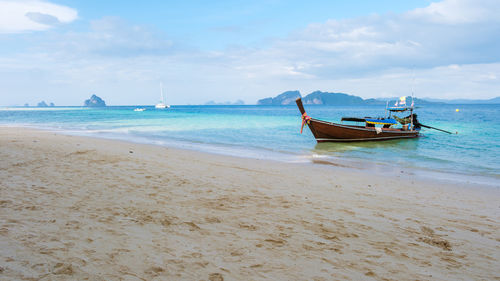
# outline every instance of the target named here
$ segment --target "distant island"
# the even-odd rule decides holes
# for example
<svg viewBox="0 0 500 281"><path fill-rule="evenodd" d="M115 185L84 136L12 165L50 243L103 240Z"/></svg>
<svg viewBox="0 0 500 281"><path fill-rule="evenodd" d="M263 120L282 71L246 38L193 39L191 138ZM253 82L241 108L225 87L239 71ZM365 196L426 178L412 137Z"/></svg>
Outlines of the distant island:
<svg viewBox="0 0 500 281"><path fill-rule="evenodd" d="M385 105L388 100L395 100L399 97L387 98L381 98L373 99L375 98L364 99L358 96L342 93L315 91L302 98L303 104L328 105ZM414 98L415 103L420 105L425 104L500 104L500 97L499 97L487 100L468 100L460 99L454 100L434 99L426 99ZM258 100L257 105L286 105L295 104L295 100L299 97L302 97L299 91L287 91L274 97L271 97Z"/></svg>
<svg viewBox="0 0 500 281"><path fill-rule="evenodd" d="M301 97L301 95L299 91L287 91L273 98L269 97L269 98L262 99L257 102L257 105L285 105L294 104L295 100L299 97Z"/></svg>
<svg viewBox="0 0 500 281"><path fill-rule="evenodd" d="M433 102L440 102L448 104L500 104L500 97L496 97L494 98L485 100L469 99L452 99L450 100L444 99L424 98L425 100Z"/></svg>
<svg viewBox="0 0 500 281"><path fill-rule="evenodd" d="M106 104L104 100L103 100L99 97L94 94L95 95L92 95L90 99L85 100L84 105L84 106L89 107L106 107Z"/></svg>
<svg viewBox="0 0 500 281"><path fill-rule="evenodd" d="M365 105L382 104L386 104L386 101L374 99L364 99L360 97L343 93L334 93L328 92L316 91L309 94L302 98L303 104L328 105ZM262 99L257 102L257 105L286 105L295 104L295 100L299 97L302 97L299 91L287 91L273 98L268 98Z"/></svg>
<svg viewBox="0 0 500 281"><path fill-rule="evenodd" d="M228 101L224 102L216 102L212 100L207 102L206 101L205 105L243 105L245 104L243 100L237 100L237 101L233 103Z"/></svg>
<svg viewBox="0 0 500 281"><path fill-rule="evenodd" d="M53 107L55 106L54 103L51 102L50 105L46 105L48 104L44 101L42 101L38 103L37 106L38 107ZM25 104L25 106L30 106L27 104Z"/></svg>

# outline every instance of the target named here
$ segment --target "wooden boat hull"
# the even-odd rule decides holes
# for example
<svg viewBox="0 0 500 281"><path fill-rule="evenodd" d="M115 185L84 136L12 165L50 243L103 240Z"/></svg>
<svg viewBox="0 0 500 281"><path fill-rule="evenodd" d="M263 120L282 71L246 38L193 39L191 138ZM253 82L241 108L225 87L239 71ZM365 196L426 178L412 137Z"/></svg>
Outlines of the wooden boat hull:
<svg viewBox="0 0 500 281"><path fill-rule="evenodd" d="M373 128L367 128L367 127L338 124L315 119L311 119L308 124L307 124L317 141L318 142L343 142L366 141L375 141L410 138L415 138L419 136L419 131L405 131L398 129L380 128L380 132Z"/></svg>
<svg viewBox="0 0 500 281"><path fill-rule="evenodd" d="M324 121L308 117L303 107L300 97L296 102L303 117L306 118L305 122L318 142L345 142L368 141L376 141L411 138L415 138L419 136L419 131L388 128L379 128L360 126L347 125L329 122Z"/></svg>

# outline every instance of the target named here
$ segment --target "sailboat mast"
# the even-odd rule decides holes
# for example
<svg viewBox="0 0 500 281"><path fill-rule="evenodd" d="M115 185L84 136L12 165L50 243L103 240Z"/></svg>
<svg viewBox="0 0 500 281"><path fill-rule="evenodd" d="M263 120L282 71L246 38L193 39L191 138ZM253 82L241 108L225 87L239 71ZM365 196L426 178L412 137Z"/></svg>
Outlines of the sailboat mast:
<svg viewBox="0 0 500 281"><path fill-rule="evenodd" d="M161 96L161 102L164 103L163 89L162 82L160 82L160 86Z"/></svg>
<svg viewBox="0 0 500 281"><path fill-rule="evenodd" d="M166 106L166 94L163 94L163 86L162 88L162 97L163 101L162 101Z"/></svg>

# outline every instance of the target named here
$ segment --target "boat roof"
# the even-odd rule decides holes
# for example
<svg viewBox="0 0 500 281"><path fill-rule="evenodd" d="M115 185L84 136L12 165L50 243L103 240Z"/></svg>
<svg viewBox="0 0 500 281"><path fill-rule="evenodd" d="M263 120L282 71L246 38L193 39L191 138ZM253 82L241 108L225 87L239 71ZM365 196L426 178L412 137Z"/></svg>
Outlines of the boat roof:
<svg viewBox="0 0 500 281"><path fill-rule="evenodd" d="M395 119L391 118L381 118L367 117L363 118L351 117L342 117L341 121L346 121L361 122L365 122L371 124L393 125L397 124L397 122Z"/></svg>
<svg viewBox="0 0 500 281"><path fill-rule="evenodd" d="M365 118L366 122L366 123L373 124L389 125L393 125L397 124L397 121L395 119L389 118Z"/></svg>

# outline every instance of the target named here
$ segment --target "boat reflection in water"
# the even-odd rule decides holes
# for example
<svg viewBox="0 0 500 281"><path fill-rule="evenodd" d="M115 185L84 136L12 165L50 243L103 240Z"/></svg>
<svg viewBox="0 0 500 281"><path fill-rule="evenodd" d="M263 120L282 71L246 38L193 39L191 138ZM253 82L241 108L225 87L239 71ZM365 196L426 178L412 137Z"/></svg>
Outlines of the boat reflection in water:
<svg viewBox="0 0 500 281"><path fill-rule="evenodd" d="M389 140L381 142L351 142L347 143L331 142L327 142L317 143L311 151L311 163L320 164L348 168L355 168L359 169L383 172L387 172L391 171L399 174L403 169L413 166L407 163L408 157L416 157L415 153L418 149L419 143L418 139L414 138L412 139L407 139ZM391 161L387 162L388 158Z"/></svg>
<svg viewBox="0 0 500 281"><path fill-rule="evenodd" d="M388 140L381 142L368 142L364 141L356 142L320 142L316 144L314 148L313 153L325 154L336 154L346 152L350 152L356 150L363 150L367 153L370 153L370 150L382 150L387 151L388 149L393 151L393 153L397 153L398 150L407 151L416 150L418 146L418 141L414 138L410 139L402 139ZM423 137L422 135L419 137Z"/></svg>

